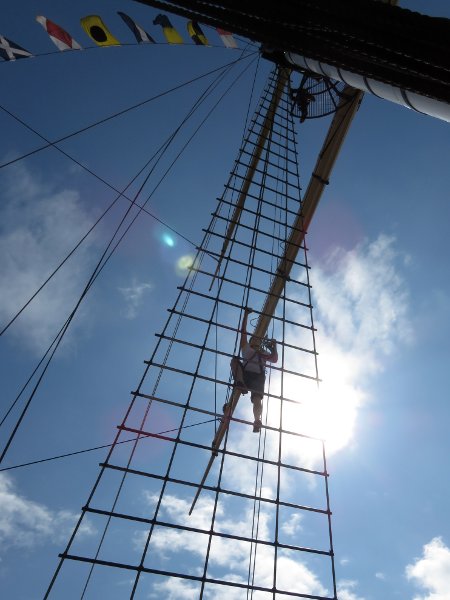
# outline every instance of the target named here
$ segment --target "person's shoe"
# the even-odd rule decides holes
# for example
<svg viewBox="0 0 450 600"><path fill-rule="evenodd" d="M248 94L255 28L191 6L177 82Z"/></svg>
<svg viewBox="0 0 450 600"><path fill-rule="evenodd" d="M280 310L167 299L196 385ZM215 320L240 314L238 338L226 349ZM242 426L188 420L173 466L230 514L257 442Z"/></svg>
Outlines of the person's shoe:
<svg viewBox="0 0 450 600"><path fill-rule="evenodd" d="M261 420L257 419L254 421L253 428L253 432L257 433L260 431L262 424Z"/></svg>

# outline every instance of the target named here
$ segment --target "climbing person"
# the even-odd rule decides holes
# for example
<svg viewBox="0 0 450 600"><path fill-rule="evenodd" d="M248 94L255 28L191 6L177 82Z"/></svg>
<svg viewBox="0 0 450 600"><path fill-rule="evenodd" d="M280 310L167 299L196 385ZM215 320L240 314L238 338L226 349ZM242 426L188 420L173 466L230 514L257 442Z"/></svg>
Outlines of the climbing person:
<svg viewBox="0 0 450 600"><path fill-rule="evenodd" d="M315 97L305 88L300 87L290 91L291 98L298 107L300 111L300 122L303 123L306 119L308 115L309 106L311 102L315 102Z"/></svg>
<svg viewBox="0 0 450 600"><path fill-rule="evenodd" d="M247 335L247 325L248 315L253 312L251 308L245 307L243 318L240 330L240 348L242 356L242 362L235 356L231 362L231 367L236 387L242 394L251 393L251 401L253 405L254 422L253 429L254 432L259 432L262 424L262 400L264 395L265 375L266 362L271 362L276 363L278 359L276 341L272 339L267 342L268 352L262 348L261 340L255 336L251 336L249 342Z"/></svg>

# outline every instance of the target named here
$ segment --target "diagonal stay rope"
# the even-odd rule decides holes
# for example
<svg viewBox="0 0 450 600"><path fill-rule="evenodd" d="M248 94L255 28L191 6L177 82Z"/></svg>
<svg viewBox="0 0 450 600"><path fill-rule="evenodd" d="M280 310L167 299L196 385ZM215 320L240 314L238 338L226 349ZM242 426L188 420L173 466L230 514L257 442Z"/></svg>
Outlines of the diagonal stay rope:
<svg viewBox="0 0 450 600"><path fill-rule="evenodd" d="M124 440L118 441L115 443L106 444L72 452L45 458L7 467L0 468L0 472L7 471L34 465L82 454L106 448L110 448L114 445L129 443L137 440L174 432L179 430L179 428L175 428L155 433L141 434L140 438L136 437ZM215 418L188 425L184 425L181 429L186 429L213 422L219 420L216 416Z"/></svg>
<svg viewBox="0 0 450 600"><path fill-rule="evenodd" d="M111 514L107 520L105 527L96 551L95 558L88 573L82 593L81 598L83 598L86 592L95 566L95 562L102 547L112 516ZM122 480L116 493L111 512L114 511L117 502L123 485L124 484L127 471L125 471L123 475ZM139 440L138 437L134 444L128 461L127 468L129 467ZM150 402L147 407L146 411L142 420L141 428L143 427L149 410L150 410L151 402ZM161 370L155 384L154 391L155 394L162 371ZM50 590L57 575L57 570L51 584L49 590ZM233 86L242 75L243 71L237 78L233 84ZM68 545L69 548L75 534L75 531ZM148 537L148 541L150 540L152 529L151 527ZM181 319L181 313L177 325L177 328ZM182 421L180 428L182 427L184 420L184 415ZM185 299L185 306L188 299L188 295ZM169 352L173 341L172 340L168 350ZM135 586L137 585L138 577L135 581ZM195 273L192 285L196 277ZM163 491L165 488L165 483L163 486ZM59 564L58 571L60 567L62 563ZM150 366L151 362L150 360L148 364ZM216 105L220 102L220 98ZM184 308L182 312L184 312ZM166 357L167 359L167 352Z"/></svg>
<svg viewBox="0 0 450 600"><path fill-rule="evenodd" d="M225 70L246 58L252 56L256 53L254 52L242 56L236 60L209 71L197 77L191 79L147 99L116 112L102 119L100 119L84 127L70 133L55 140L51 141L42 136L30 126L23 122L22 119L4 107L0 105L0 109L17 121L38 135L48 143L20 156L0 164L0 169L4 168L49 148L98 126L163 97L217 72Z"/></svg>
<svg viewBox="0 0 450 600"><path fill-rule="evenodd" d="M58 142L50 142L48 146L53 146L57 150L72 161L118 194L118 196L107 208L88 231L41 285L36 291L3 328L0 332L0 336L4 334L7 330L39 293L49 282L70 257L74 253L102 219L111 209L121 196L133 204L133 200L126 195L125 192L139 176L149 164L163 149L168 140L161 146L122 191L121 191L70 155L55 145ZM134 201L135 206L166 227L194 247L198 247L195 243L145 208L145 204L141 205ZM30 126L5 109L0 104L0 109L4 110L23 125L45 140L46 138ZM189 143L206 120L205 119L189 141ZM221 73L216 80L211 86L215 84L225 73ZM161 179L160 183L167 174L170 169L169 168ZM230 68L238 61L235 61L229 64ZM157 190L156 186L151 194ZM171 166L177 161L175 160Z"/></svg>
<svg viewBox="0 0 450 600"><path fill-rule="evenodd" d="M2 462L16 433L41 382L53 357L80 305L90 288L128 231L139 215L141 211L137 213L107 257L108 250L133 206L132 203L128 208L116 229L111 239L101 257L75 307L48 350L46 355L54 344L54 347L38 380L30 395L22 412L10 436L0 457L0 463ZM207 119L223 98L240 78L249 66L239 74L231 85L222 95L197 128L161 178L146 201L146 204L154 192L166 176L170 169ZM147 176L135 196L135 200L138 197L148 180L153 170ZM207 89L198 99L191 110L188 115L193 111L197 104L201 103L210 86ZM31 376L26 384L22 389L20 396L31 379ZM173 134L170 141L174 138L181 126ZM19 397L18 396L14 402L15 405ZM37 367L33 373L37 372ZM43 357L40 364L44 361Z"/></svg>

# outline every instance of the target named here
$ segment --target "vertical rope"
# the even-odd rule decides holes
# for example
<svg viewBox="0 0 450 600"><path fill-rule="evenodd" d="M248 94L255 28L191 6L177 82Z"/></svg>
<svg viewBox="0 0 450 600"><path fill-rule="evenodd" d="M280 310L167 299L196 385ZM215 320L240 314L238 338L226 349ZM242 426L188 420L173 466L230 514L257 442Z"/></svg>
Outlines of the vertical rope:
<svg viewBox="0 0 450 600"><path fill-rule="evenodd" d="M257 241L262 209L263 195L265 180L264 174L260 186L258 202L254 221L248 261L248 266L246 270L246 275L243 290L243 306L248 305L252 279L254 262L257 245ZM212 533L214 529L220 485L222 475L228 437L229 428L227 428L224 444L224 449L221 460L219 473L219 477L215 497L211 528L211 534L209 535L207 551L205 558L204 570L200 592L200 597L202 600L204 592L206 575L209 562L210 551L212 539ZM225 260L227 266L228 266L233 244L235 238L233 238L229 253ZM273 84L273 78L265 93L267 97ZM235 338L235 353L237 348L239 336L239 331ZM240 319L242 319L242 308L240 314ZM268 150L265 151L268 155Z"/></svg>
<svg viewBox="0 0 450 600"><path fill-rule="evenodd" d="M253 539L257 540L259 535L259 528L261 508L261 500L262 486L264 474L264 464L267 436L267 430L265 427L262 442L261 444L261 432L259 433L258 450L257 455L258 459L255 477L255 484L254 493L255 499L253 504L252 527L251 534L252 540L250 548L250 553L248 575L248 581L247 598L253 598L256 565L257 547L257 541L253 542ZM263 170L263 180L265 181L270 160L271 142L275 124L275 119L276 115L274 113L271 130L268 140ZM265 400L265 423L267 426L269 406L269 396L272 370L270 365L269 370L269 378ZM274 221L273 226L272 246L271 267L272 271L275 263L274 258L275 232L277 225ZM280 165L281 156L277 156L278 168ZM280 231L281 227L278 223L279 237L281 237ZM272 339L274 327L272 322ZM277 180L276 187L278 189L279 182Z"/></svg>

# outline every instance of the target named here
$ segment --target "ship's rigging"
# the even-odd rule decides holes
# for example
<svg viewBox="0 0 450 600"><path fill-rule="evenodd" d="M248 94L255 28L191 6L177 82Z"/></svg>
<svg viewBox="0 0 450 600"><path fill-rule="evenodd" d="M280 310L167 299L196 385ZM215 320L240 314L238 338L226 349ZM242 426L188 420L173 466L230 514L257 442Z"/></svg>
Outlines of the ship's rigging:
<svg viewBox="0 0 450 600"><path fill-rule="evenodd" d="M295 377L307 381L298 386L306 394L307 385L319 383L306 249L304 237L363 93L343 85L333 99L334 117L305 194L301 195L293 123L296 106L292 103L290 69L284 65L273 72L205 236L157 344L111 448L49 588L49 597L64 585L64 570L69 562L89 565L81 597L97 587L97 570L127 570L134 573L128 596L138 595L143 583L183 579L199 597L214 597L215 590L226 588L270 595L333 599L337 597L327 467L323 443L288 427L286 414L290 415L298 401L290 395ZM264 413L267 419L256 448L244 450L238 433L251 427L240 397L227 373L229 360L236 351L240 310L249 303L258 307L259 319L253 323L257 337L270 333L283 347L281 368L271 371ZM283 565L297 555L312 555L325 584L317 593L289 587ZM248 561L247 581L236 581L234 575L223 576L216 571L221 545L234 544ZM322 544L311 546L289 543L281 533L297 513L318 520L310 527ZM150 492L152 517L119 510L122 495L130 494L135 485ZM289 485L298 478L304 484L308 477L322 481L322 500L315 506L293 499ZM96 547L87 551L77 537L87 514L97 520L99 537ZM164 568L155 551L165 538L165 532L172 532L174 568ZM233 475L241 463L254 472L254 489L243 491L234 487ZM179 424L173 436L152 426L152 417L166 410ZM292 451L290 440L315 446L320 468L311 468L306 459L309 451ZM127 540L116 557L108 556L103 543L112 532ZM195 418L216 424L212 436L190 436ZM251 522L239 521L239 530L227 521L228 505L234 503L241 514L252 514ZM110 505L98 492L108 477L116 488ZM192 477L187 477L177 459L180 454L189 456L193 466ZM157 464L146 464L145 443L162 456ZM202 502L202 521L191 524L187 517L189 510L195 516L195 502ZM267 559L267 551L273 559L270 577L257 566ZM299 327L310 340L300 345L290 329ZM129 455L124 453L124 436L135 436ZM301 81L318 79L316 73L302 70ZM294 368L293 354L306 357L300 369ZM141 528L137 550L132 547L137 526ZM187 367L172 357L186 356L190 353ZM183 505L184 514L172 510L175 500ZM321 78L329 94L336 89ZM195 567L186 558L188 553L197 562ZM294 308L304 316L291 318ZM222 400L224 392L226 409L222 415ZM214 407L204 403L214 397Z"/></svg>

